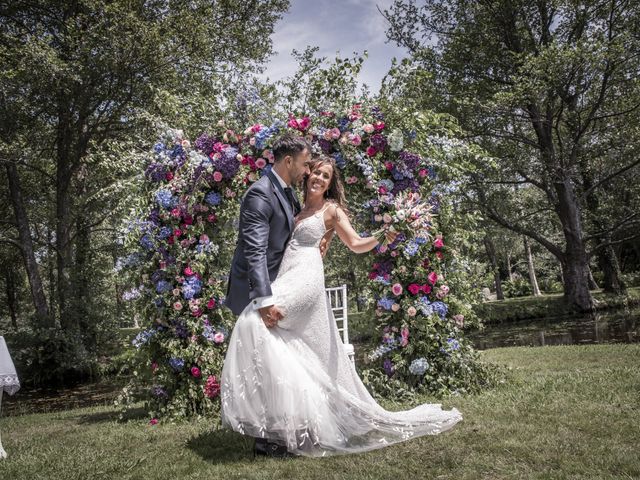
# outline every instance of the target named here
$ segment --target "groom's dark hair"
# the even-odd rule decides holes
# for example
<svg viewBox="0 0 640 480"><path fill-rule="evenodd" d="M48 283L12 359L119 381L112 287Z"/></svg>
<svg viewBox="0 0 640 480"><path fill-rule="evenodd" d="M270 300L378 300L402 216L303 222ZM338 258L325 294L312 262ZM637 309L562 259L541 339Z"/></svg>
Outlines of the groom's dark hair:
<svg viewBox="0 0 640 480"><path fill-rule="evenodd" d="M288 133L282 136L274 142L273 147L274 162L277 163L289 155L292 156L307 149L307 150L311 151L311 146L305 138L301 136Z"/></svg>

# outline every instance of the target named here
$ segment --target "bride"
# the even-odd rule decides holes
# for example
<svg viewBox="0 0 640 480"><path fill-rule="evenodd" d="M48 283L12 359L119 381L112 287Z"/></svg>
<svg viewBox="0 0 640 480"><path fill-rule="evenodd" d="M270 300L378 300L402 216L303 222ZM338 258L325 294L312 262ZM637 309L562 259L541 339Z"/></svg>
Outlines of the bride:
<svg viewBox="0 0 640 480"><path fill-rule="evenodd" d="M222 374L222 423L238 432L255 437L292 455L321 456L368 451L419 436L440 433L452 427L463 418L456 409L442 410L440 404L424 404L408 411L390 412L378 405L366 389L346 353L326 298L322 257L318 246L323 238L336 234L355 254L371 251L378 243L374 237L360 237L353 228L346 213L343 187L333 159L322 156L311 162L310 173L304 184L304 207L297 217L292 236L286 249L276 280L270 285L284 315L275 326L268 329L257 310L247 307L239 317L231 336ZM393 234L388 234L387 241L393 241Z"/></svg>

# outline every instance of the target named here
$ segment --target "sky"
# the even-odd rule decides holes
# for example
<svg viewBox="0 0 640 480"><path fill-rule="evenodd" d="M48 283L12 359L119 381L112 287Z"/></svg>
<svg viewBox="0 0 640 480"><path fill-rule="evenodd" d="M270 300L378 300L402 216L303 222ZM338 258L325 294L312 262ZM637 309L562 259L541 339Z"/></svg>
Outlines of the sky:
<svg viewBox="0 0 640 480"><path fill-rule="evenodd" d="M406 54L405 50L392 43L386 43L387 22L375 7L388 8L394 0L291 0L290 9L276 25L273 40L275 55L271 57L263 77L273 80L278 80L292 75L296 69L296 64L290 54L293 49L303 51L307 45L319 47L318 56L334 59L337 51L343 57L352 57L354 52L362 53L366 49L369 55L360 74L360 82L369 85L373 92L378 92L383 77L390 69L392 57L403 58Z"/></svg>

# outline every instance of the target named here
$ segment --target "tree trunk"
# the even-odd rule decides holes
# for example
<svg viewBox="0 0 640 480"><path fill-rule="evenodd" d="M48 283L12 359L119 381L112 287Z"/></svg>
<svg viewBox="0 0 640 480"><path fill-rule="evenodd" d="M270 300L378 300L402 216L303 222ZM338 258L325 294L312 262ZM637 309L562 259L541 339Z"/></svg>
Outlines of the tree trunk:
<svg viewBox="0 0 640 480"><path fill-rule="evenodd" d="M69 303L72 305L72 310L69 314L73 316L75 322L79 327L86 348L91 352L95 348L97 341L97 337L95 325L95 321L91 318L89 306L90 302L89 293L88 262L90 250L90 233L88 223L84 216L79 216L76 223L75 259L72 277L73 297Z"/></svg>
<svg viewBox="0 0 640 480"><path fill-rule="evenodd" d="M496 298L499 300L503 300L504 296L501 285L501 282L498 264L495 252L495 248L491 239L487 234L484 238L485 247L494 275L494 281L496 292Z"/></svg>
<svg viewBox="0 0 640 480"><path fill-rule="evenodd" d="M11 319L11 324L14 330L18 330L17 315L18 317L18 306L16 289L15 274L10 265L3 265L3 272L5 280L5 289L7 300L7 304Z"/></svg>
<svg viewBox="0 0 640 480"><path fill-rule="evenodd" d="M8 177L10 193L20 240L22 254L30 285L32 301L34 306L38 323L43 326L54 326L53 319L49 311L38 266L35 255L33 243L30 230L30 226L22 195L21 185L18 172L15 164L7 161L6 166Z"/></svg>
<svg viewBox="0 0 640 480"><path fill-rule="evenodd" d="M599 289L599 287L593 276L593 274L591 269L589 266L589 280L588 278L589 285L589 289L591 290L595 290Z"/></svg>
<svg viewBox="0 0 640 480"><path fill-rule="evenodd" d="M56 236L57 270L57 290L59 315L62 328L66 330L77 330L76 318L70 308L71 287L70 270L72 266L71 219L71 203L70 190L72 173L70 156L71 134L69 125L70 121L69 113L62 104L59 109L58 126L56 148Z"/></svg>
<svg viewBox="0 0 640 480"><path fill-rule="evenodd" d="M570 179L566 178L562 181L555 181L554 186L558 200L557 213L562 224L565 241L565 250L562 260L561 258L564 289L564 298L567 304L581 312L593 311L594 304L589 288L589 265L588 258L582 237L582 228L579 205Z"/></svg>
<svg viewBox="0 0 640 480"><path fill-rule="evenodd" d="M534 296L540 296L541 294L538 284L535 272L533 257L531 251L530 243L527 236L523 236L524 245L527 261L530 282Z"/></svg>
<svg viewBox="0 0 640 480"><path fill-rule="evenodd" d="M509 252L508 251L506 255L507 265L507 269L509 280L509 281L513 281L514 280L513 275L512 269L513 269L511 262L511 257Z"/></svg>
<svg viewBox="0 0 640 480"><path fill-rule="evenodd" d="M621 275L621 271L616 253L613 247L609 244L599 250L597 254L598 263L604 275L604 283L603 288L605 292L619 294L623 294L626 290L626 285L622 279ZM603 242L607 243L611 242L611 236L608 235L602 238Z"/></svg>

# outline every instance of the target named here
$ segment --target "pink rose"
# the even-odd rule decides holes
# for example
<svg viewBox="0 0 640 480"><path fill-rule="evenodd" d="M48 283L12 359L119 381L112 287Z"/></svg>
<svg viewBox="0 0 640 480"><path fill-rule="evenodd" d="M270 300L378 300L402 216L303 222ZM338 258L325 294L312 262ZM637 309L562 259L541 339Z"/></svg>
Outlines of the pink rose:
<svg viewBox="0 0 640 480"><path fill-rule="evenodd" d="M444 246L443 239L441 235L438 235L435 240L434 239L433 246L436 248L441 248Z"/></svg>
<svg viewBox="0 0 640 480"><path fill-rule="evenodd" d="M291 116L287 124L290 128L298 129L299 127L298 121L294 118L296 117Z"/></svg>
<svg viewBox="0 0 640 480"><path fill-rule="evenodd" d="M189 267L191 266L187 266L183 271L185 275L190 276L194 275L195 272Z"/></svg>
<svg viewBox="0 0 640 480"><path fill-rule="evenodd" d="M384 129L385 127L385 123L381 121L374 123L374 127L376 131L380 131Z"/></svg>
<svg viewBox="0 0 640 480"><path fill-rule="evenodd" d="M353 146L359 146L362 142L362 140L360 136L356 134L352 134L349 138Z"/></svg>
<svg viewBox="0 0 640 480"><path fill-rule="evenodd" d="M207 216L207 221L210 223L214 223L217 219L216 215L212 213Z"/></svg>
<svg viewBox="0 0 640 480"><path fill-rule="evenodd" d="M159 268L163 270L166 269L167 264L166 261L162 260L160 261L159 262Z"/></svg>
<svg viewBox="0 0 640 480"><path fill-rule="evenodd" d="M403 290L403 288L401 284L399 283L395 283L392 287L392 293L396 296L398 296L402 294Z"/></svg>
<svg viewBox="0 0 640 480"><path fill-rule="evenodd" d="M413 317L416 315L417 311L415 307L412 306L407 309L407 315L411 317Z"/></svg>
<svg viewBox="0 0 640 480"><path fill-rule="evenodd" d="M197 310L192 311L191 315L196 318L201 316L203 312L200 308L196 309Z"/></svg>
<svg viewBox="0 0 640 480"><path fill-rule="evenodd" d="M407 289L411 294L415 295L419 293L421 288L420 287L418 284L413 283L409 285L408 285Z"/></svg>
<svg viewBox="0 0 640 480"><path fill-rule="evenodd" d="M324 140L329 141L332 139L332 135L331 130L328 129L323 132L323 136Z"/></svg>
<svg viewBox="0 0 640 480"><path fill-rule="evenodd" d="M373 146L369 146L366 151L366 154L371 157L375 156L377 152L377 151Z"/></svg>
<svg viewBox="0 0 640 480"><path fill-rule="evenodd" d="M380 245L378 249L380 253L384 253L388 250L388 246L386 245Z"/></svg>
<svg viewBox="0 0 640 480"><path fill-rule="evenodd" d="M394 251L391 251L390 255L393 257L397 257L398 256L398 252L396 250L392 250Z"/></svg>
<svg viewBox="0 0 640 480"><path fill-rule="evenodd" d="M396 312L400 310L400 305L396 303L394 303L391 308L393 312Z"/></svg>
<svg viewBox="0 0 640 480"><path fill-rule="evenodd" d="M305 117L303 118L298 120L298 124L300 129L302 130L306 130L309 126L310 125L310 121L309 117Z"/></svg>
<svg viewBox="0 0 640 480"><path fill-rule="evenodd" d="M425 169L420 169L418 173L418 175L422 178L426 177L428 173L429 172Z"/></svg>
<svg viewBox="0 0 640 480"><path fill-rule="evenodd" d="M213 178L215 182L219 182L222 181L223 177L222 173L218 171L217 171L213 173Z"/></svg>
<svg viewBox="0 0 640 480"><path fill-rule="evenodd" d="M258 158L255 163L256 167L260 169L264 168L265 167L267 163L265 159L263 158Z"/></svg>
<svg viewBox="0 0 640 480"><path fill-rule="evenodd" d="M211 298L207 303L207 308L211 309L215 308L216 304L216 302L214 298Z"/></svg>
<svg viewBox="0 0 640 480"><path fill-rule="evenodd" d="M455 323L458 328L463 328L464 326L464 315L460 314L457 314L453 316L453 319Z"/></svg>
<svg viewBox="0 0 640 480"><path fill-rule="evenodd" d="M177 208L175 208L171 210L171 216L176 217L180 217L180 210Z"/></svg>
<svg viewBox="0 0 640 480"><path fill-rule="evenodd" d="M438 277L437 273L432 271L432 272L429 273L427 278L431 285L435 285L438 279Z"/></svg>
<svg viewBox="0 0 640 480"><path fill-rule="evenodd" d="M149 421L149 425L153 426L157 424L158 424L158 420L157 418L153 418Z"/></svg>
<svg viewBox="0 0 640 480"><path fill-rule="evenodd" d="M365 124L363 127L363 129L366 133L370 134L371 133L375 130L375 127L373 125L369 124Z"/></svg>
<svg viewBox="0 0 640 480"><path fill-rule="evenodd" d="M183 232L179 229L175 228L173 233L175 237L179 237L181 236Z"/></svg>
<svg viewBox="0 0 640 480"><path fill-rule="evenodd" d="M178 311L182 310L183 306L181 302L178 301L173 304L173 308Z"/></svg>
<svg viewBox="0 0 640 480"><path fill-rule="evenodd" d="M420 287L423 293L428 294L431 292L432 288L431 286L427 284L424 284Z"/></svg>
<svg viewBox="0 0 640 480"><path fill-rule="evenodd" d="M174 174L170 171L165 174L165 178L167 181L171 181L174 177Z"/></svg>
<svg viewBox="0 0 640 480"><path fill-rule="evenodd" d="M191 375L196 378L200 378L201 376L201 372L199 368L195 366L191 368Z"/></svg>
<svg viewBox="0 0 640 480"><path fill-rule="evenodd" d="M442 260L444 256L445 255L441 252L443 251L438 250L437 252L436 250L436 257L440 260Z"/></svg>
<svg viewBox="0 0 640 480"><path fill-rule="evenodd" d="M176 296L180 295L180 289L178 288L174 288L172 291L173 295Z"/></svg>
<svg viewBox="0 0 640 480"><path fill-rule="evenodd" d="M213 340L214 342L219 344L224 342L225 338L224 333L220 332L216 332L213 337Z"/></svg>
<svg viewBox="0 0 640 480"><path fill-rule="evenodd" d="M385 162L385 168L389 171L393 170L393 168L394 166L392 162Z"/></svg>
<svg viewBox="0 0 640 480"><path fill-rule="evenodd" d="M401 331L401 341L400 343L401 347L405 347L408 343L409 335L409 331L407 327L403 327ZM409 307L412 308L414 307Z"/></svg>
<svg viewBox="0 0 640 480"><path fill-rule="evenodd" d="M334 128L332 129L331 130L331 138L335 140L339 139L341 135L341 133L339 129L338 128Z"/></svg>

